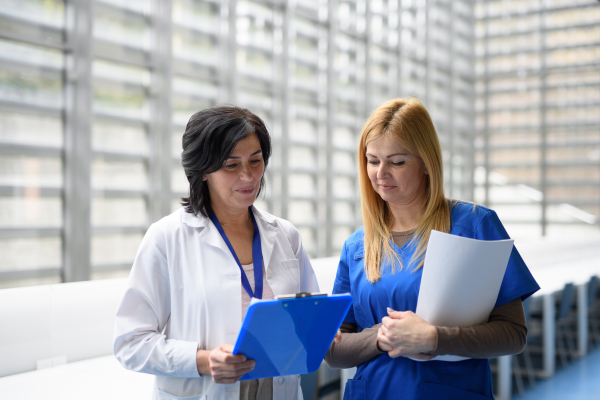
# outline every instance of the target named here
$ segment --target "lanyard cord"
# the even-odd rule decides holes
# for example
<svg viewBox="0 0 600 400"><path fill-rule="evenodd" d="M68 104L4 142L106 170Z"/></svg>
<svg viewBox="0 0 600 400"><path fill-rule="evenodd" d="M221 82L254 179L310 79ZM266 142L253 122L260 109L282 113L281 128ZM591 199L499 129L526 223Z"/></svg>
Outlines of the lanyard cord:
<svg viewBox="0 0 600 400"><path fill-rule="evenodd" d="M231 252L241 271L241 275L242 285L250 297L250 298L255 297L261 300L263 292L263 276L262 253L259 230L254 216L251 210L249 211L253 221L254 229L252 244L252 253L255 284L255 292L253 292L245 272L237 256L237 255L212 209L208 208L208 213L209 217L217 229Z"/></svg>

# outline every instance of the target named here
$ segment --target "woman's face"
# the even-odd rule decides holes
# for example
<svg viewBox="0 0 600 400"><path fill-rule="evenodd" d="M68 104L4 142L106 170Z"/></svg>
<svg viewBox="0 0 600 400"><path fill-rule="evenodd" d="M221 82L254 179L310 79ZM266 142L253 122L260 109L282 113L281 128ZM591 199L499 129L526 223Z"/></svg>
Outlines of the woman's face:
<svg viewBox="0 0 600 400"><path fill-rule="evenodd" d="M211 200L213 207L223 208L235 211L246 209L253 204L259 189L261 179L264 172L264 163L260 143L256 134L254 133L239 141L222 167L218 170L205 176L204 179L207 182Z"/></svg>
<svg viewBox="0 0 600 400"><path fill-rule="evenodd" d="M426 177L427 171L423 160L419 157L412 154L405 148L388 137L384 137L373 140L367 144L366 152L367 164L367 173L374 189L384 201L396 205L409 205L424 201L423 196L426 190Z"/></svg>

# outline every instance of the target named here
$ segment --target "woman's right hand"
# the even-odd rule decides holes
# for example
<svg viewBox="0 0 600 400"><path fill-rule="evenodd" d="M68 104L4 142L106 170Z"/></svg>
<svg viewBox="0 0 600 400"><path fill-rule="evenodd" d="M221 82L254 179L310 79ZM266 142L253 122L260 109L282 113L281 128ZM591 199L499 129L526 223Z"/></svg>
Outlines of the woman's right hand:
<svg viewBox="0 0 600 400"><path fill-rule="evenodd" d="M245 355L232 355L233 345L227 344L215 348L213 351L202 350L198 350L197 355L198 372L203 375L211 375L214 382L216 383L229 384L237 382L243 375L253 370L255 366L255 360L247 360Z"/></svg>

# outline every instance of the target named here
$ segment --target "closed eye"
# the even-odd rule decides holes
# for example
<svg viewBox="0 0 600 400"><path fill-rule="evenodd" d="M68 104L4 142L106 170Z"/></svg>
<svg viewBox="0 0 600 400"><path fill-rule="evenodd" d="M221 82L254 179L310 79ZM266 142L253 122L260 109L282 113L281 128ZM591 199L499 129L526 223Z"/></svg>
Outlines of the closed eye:
<svg viewBox="0 0 600 400"><path fill-rule="evenodd" d="M392 162L391 164L395 166L401 166L405 164L405 161L400 161L402 162Z"/></svg>

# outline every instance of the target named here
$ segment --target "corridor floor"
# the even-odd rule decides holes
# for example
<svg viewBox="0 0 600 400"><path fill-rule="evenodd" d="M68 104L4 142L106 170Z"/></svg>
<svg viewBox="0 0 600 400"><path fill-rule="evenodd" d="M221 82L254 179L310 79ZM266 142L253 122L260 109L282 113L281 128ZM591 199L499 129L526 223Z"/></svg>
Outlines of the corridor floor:
<svg viewBox="0 0 600 400"><path fill-rule="evenodd" d="M558 370L552 378L547 380L536 380L536 388L526 390L523 396L514 395L513 399L517 400L600 400L600 348L596 348L584 358L573 362L566 368Z"/></svg>

